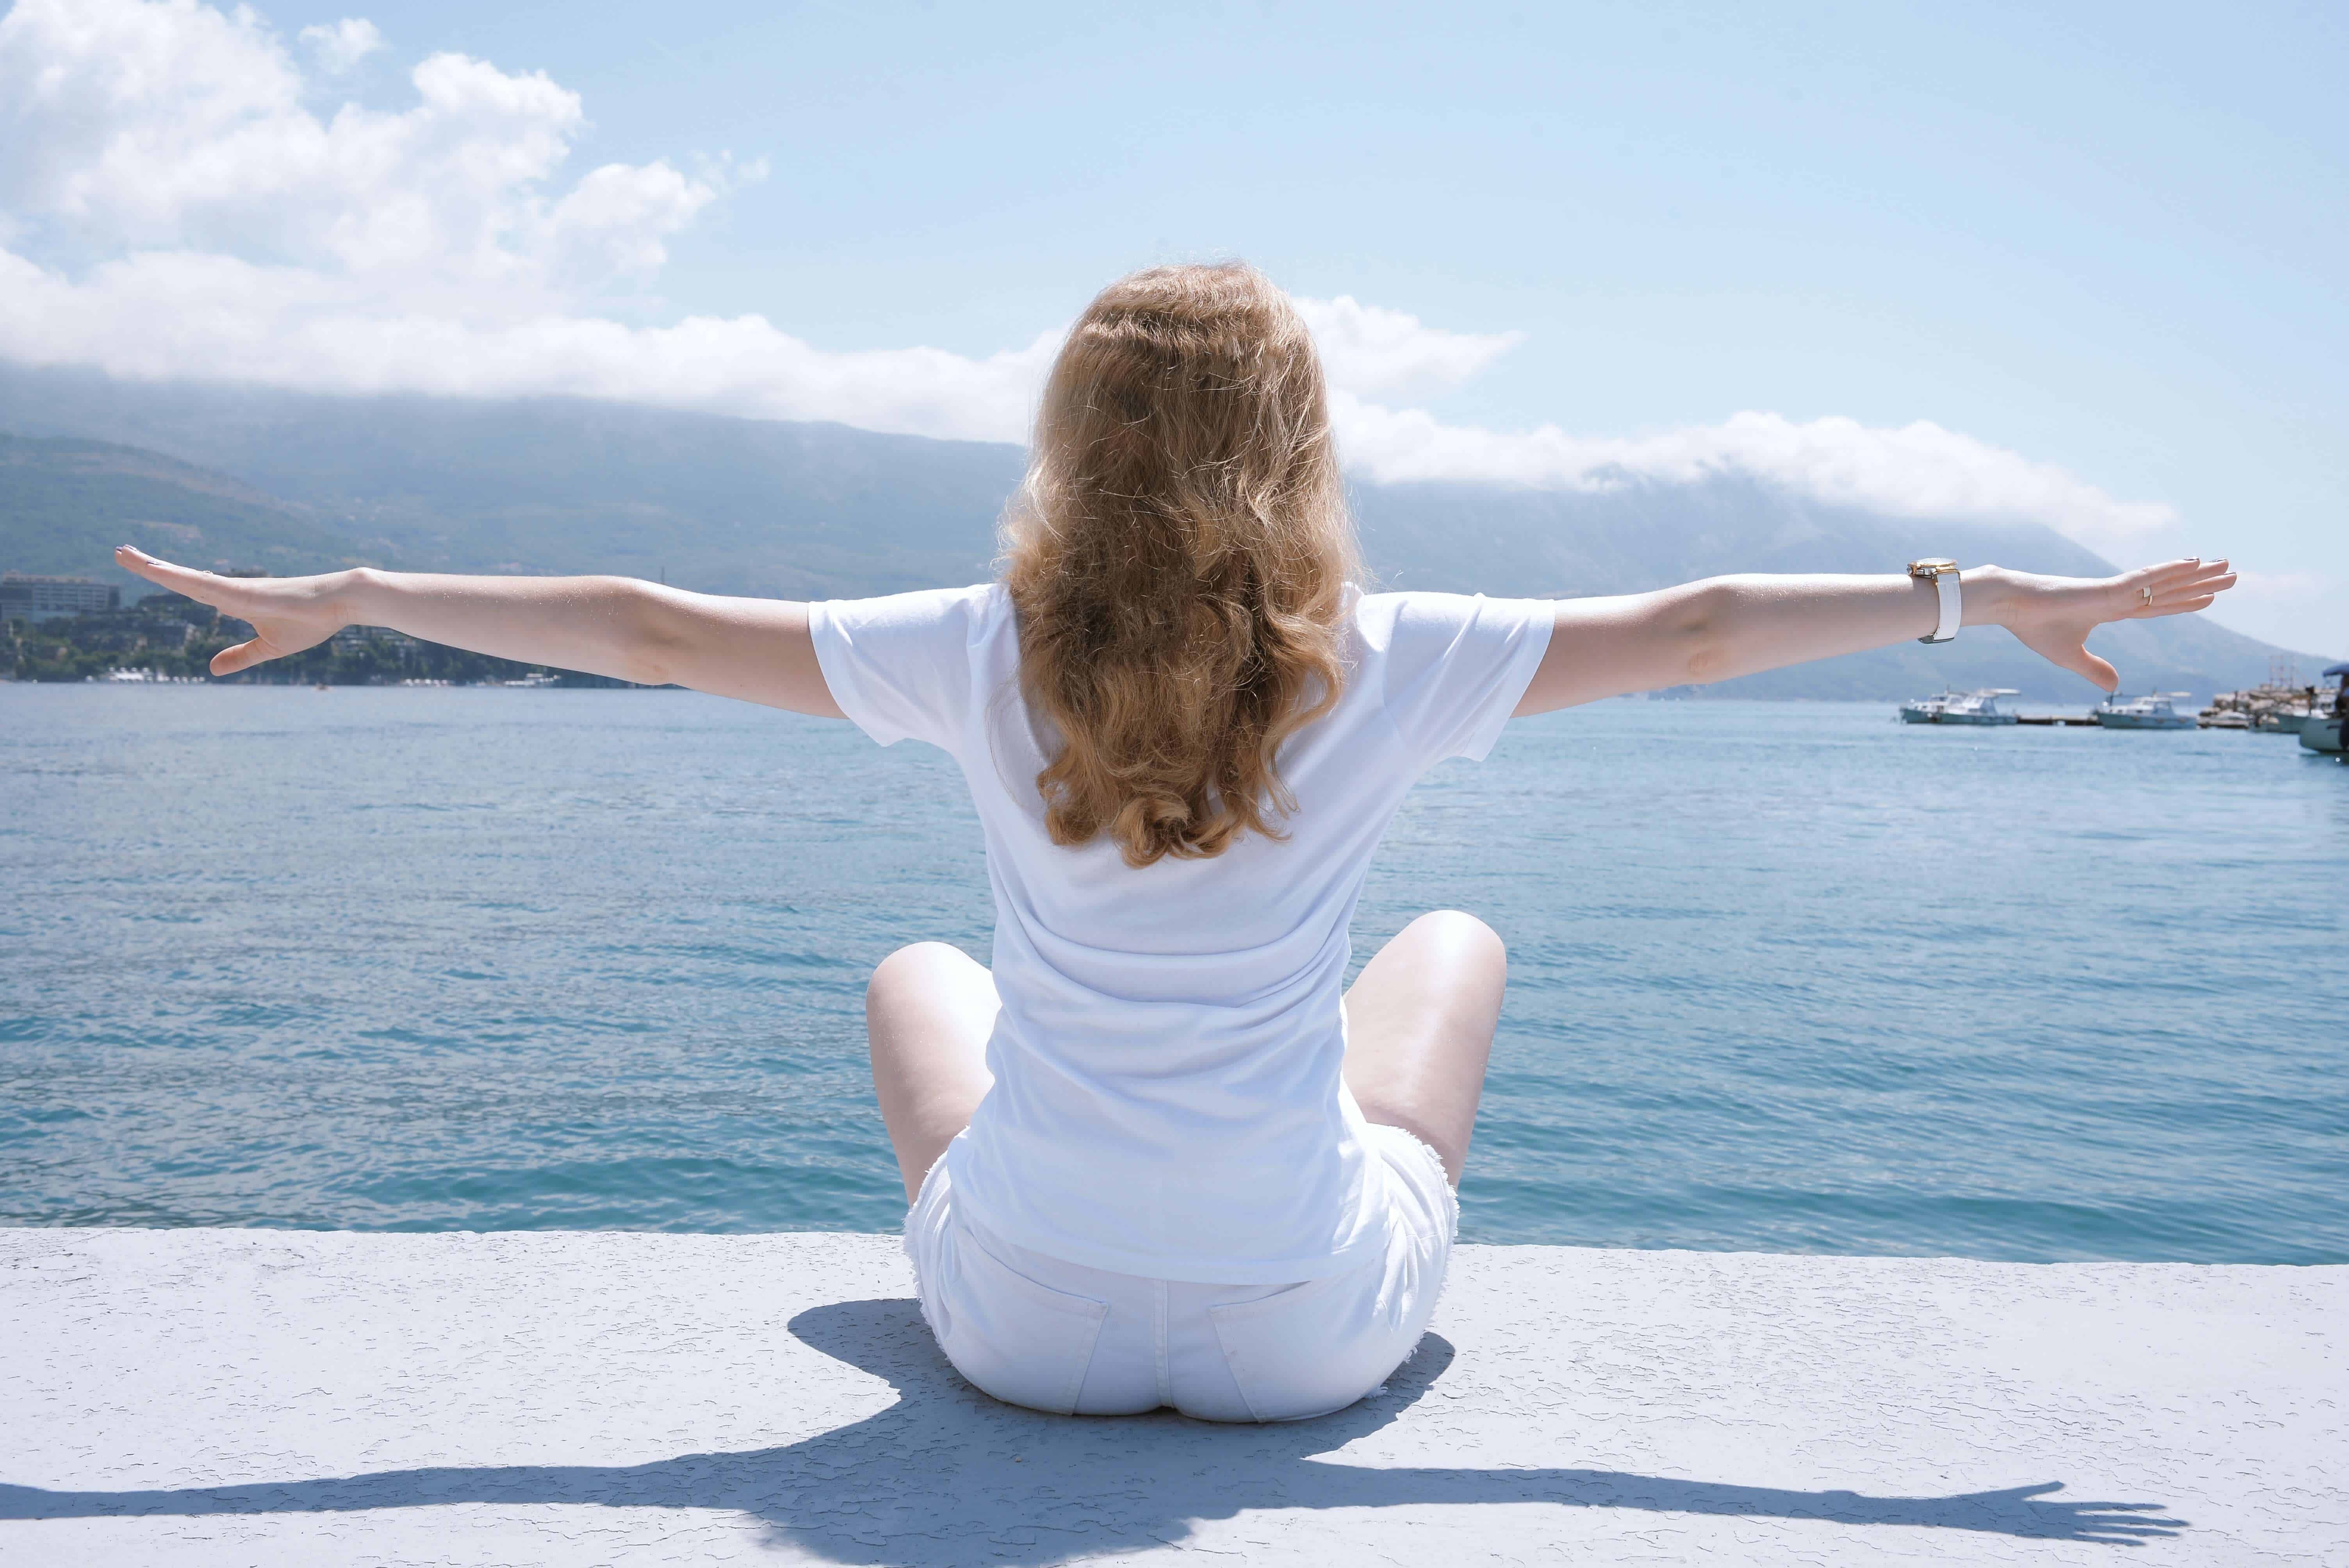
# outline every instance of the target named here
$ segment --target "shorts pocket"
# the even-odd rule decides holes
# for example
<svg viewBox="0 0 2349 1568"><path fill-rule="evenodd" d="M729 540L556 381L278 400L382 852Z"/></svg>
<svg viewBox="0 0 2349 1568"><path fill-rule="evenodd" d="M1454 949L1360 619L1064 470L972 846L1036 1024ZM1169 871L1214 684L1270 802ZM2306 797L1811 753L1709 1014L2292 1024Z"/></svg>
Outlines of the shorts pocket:
<svg viewBox="0 0 2349 1568"><path fill-rule="evenodd" d="M1398 1298L1389 1288L1390 1272L1381 1262L1350 1274L1293 1285L1257 1300L1209 1307L1207 1311L1233 1377L1253 1418L1261 1422L1305 1419L1343 1409L1372 1391L1409 1356L1425 1327L1433 1303Z"/></svg>
<svg viewBox="0 0 2349 1568"><path fill-rule="evenodd" d="M1106 1303L1053 1289L1027 1277L993 1255L964 1226L949 1225L942 1238L938 1287L930 1294L930 1323L947 1357L964 1377L985 1393L1008 1403L1063 1415L1072 1413L1109 1307Z"/></svg>

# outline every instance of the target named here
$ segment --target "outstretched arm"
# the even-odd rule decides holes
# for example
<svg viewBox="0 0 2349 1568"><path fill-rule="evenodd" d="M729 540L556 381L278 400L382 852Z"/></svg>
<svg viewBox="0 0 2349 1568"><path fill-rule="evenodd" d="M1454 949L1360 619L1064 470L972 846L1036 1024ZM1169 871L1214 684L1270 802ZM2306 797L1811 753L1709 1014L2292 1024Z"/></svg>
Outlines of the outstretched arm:
<svg viewBox="0 0 2349 1568"><path fill-rule="evenodd" d="M804 603L705 595L618 577L525 578L385 573L368 568L294 578L231 578L180 567L124 545L116 553L120 566L254 625L255 636L214 656L212 673L224 676L314 646L347 625L384 625L421 639L501 657L595 674L647 685L671 684L813 715L842 717L815 659Z"/></svg>
<svg viewBox="0 0 2349 1568"><path fill-rule="evenodd" d="M1644 690L1717 681L1929 635L1937 624L1937 593L1930 583L1890 575L1748 575L1714 578L1643 594L1560 601L1548 649L1516 713L1523 716ZM2084 648L2088 633L2106 622L2158 617L2200 610L2236 581L2226 562L2191 558L2096 580L2040 576L1992 566L1967 568L1961 578L1964 624L2003 624L2032 650L2112 692L2119 680L2112 665Z"/></svg>

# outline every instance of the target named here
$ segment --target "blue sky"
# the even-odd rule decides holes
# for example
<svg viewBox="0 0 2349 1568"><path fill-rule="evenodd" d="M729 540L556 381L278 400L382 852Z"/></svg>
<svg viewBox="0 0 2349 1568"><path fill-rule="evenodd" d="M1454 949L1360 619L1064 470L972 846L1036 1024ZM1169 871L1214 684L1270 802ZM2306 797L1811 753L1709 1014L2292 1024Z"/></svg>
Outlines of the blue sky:
<svg viewBox="0 0 2349 1568"><path fill-rule="evenodd" d="M1369 469L1569 481L1595 461L1756 463L1837 498L2047 520L2109 553L2231 553L2251 574L2227 622L2316 654L2349 653L2349 303L2339 280L2349 248L2349 12L2315 6L1475 5L1382 8L1261 4L1154 7L820 5L268 5L243 29L115 0L74 0L166 50L184 81L140 85L155 147L203 139L254 163L275 202L114 173L90 118L125 114L122 91L57 98L37 67L103 73L101 55L57 6L22 1L0 28L0 91L59 152L0 170L0 241L61 302L39 328L0 325L0 352L162 375L206 363L296 384L526 390L567 365L600 393L953 434L1006 434L1054 333L1104 280L1154 260L1245 254L1299 295L1386 314L1312 319L1400 356L1336 377L1362 405L1340 428ZM251 332L304 355L186 341L179 353L54 325L79 306L119 320L135 294L222 305L239 286L310 301L316 317L256 316ZM492 243L420 159L458 133L514 158ZM406 200L443 203L398 265L352 258L354 212L378 231ZM496 70L440 91L417 67L452 53ZM247 82L241 119L185 106L222 96L204 69ZM264 88L247 55L271 48L299 83ZM378 135L334 120L345 100L381 117ZM766 335L669 329L758 318ZM634 331L624 365L593 346ZM624 171L558 211L605 165Z"/></svg>

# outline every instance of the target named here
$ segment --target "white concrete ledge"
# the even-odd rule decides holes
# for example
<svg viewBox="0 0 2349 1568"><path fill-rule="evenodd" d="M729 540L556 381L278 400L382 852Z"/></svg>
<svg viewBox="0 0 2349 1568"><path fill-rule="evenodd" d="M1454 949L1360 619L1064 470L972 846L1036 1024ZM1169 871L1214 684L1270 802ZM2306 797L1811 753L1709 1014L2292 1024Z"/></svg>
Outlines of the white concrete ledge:
<svg viewBox="0 0 2349 1568"><path fill-rule="evenodd" d="M1247 1563L1623 1562L2340 1563L2349 1561L2349 1269L2060 1264L1464 1247L1433 1334L1383 1394L1341 1415L1282 1428L1219 1428L1172 1417L1060 1419L999 1405L960 1384L920 1326L894 1238L853 1235L429 1234L8 1230L0 1247L0 1562L50 1564L833 1563L937 1564L1154 1561L1192 1552Z"/></svg>

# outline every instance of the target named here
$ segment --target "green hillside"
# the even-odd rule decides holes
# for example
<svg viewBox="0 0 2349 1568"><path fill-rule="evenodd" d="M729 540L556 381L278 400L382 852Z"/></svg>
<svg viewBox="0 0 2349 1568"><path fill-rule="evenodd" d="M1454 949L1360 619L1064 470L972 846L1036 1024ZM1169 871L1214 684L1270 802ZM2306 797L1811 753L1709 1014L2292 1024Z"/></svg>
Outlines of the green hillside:
<svg viewBox="0 0 2349 1568"><path fill-rule="evenodd" d="M113 546L125 542L211 570L258 569L280 575L361 562L394 564L399 552L387 542L365 542L223 474L137 448L88 439L33 438L0 434L0 570L88 576L147 586L109 564Z"/></svg>

